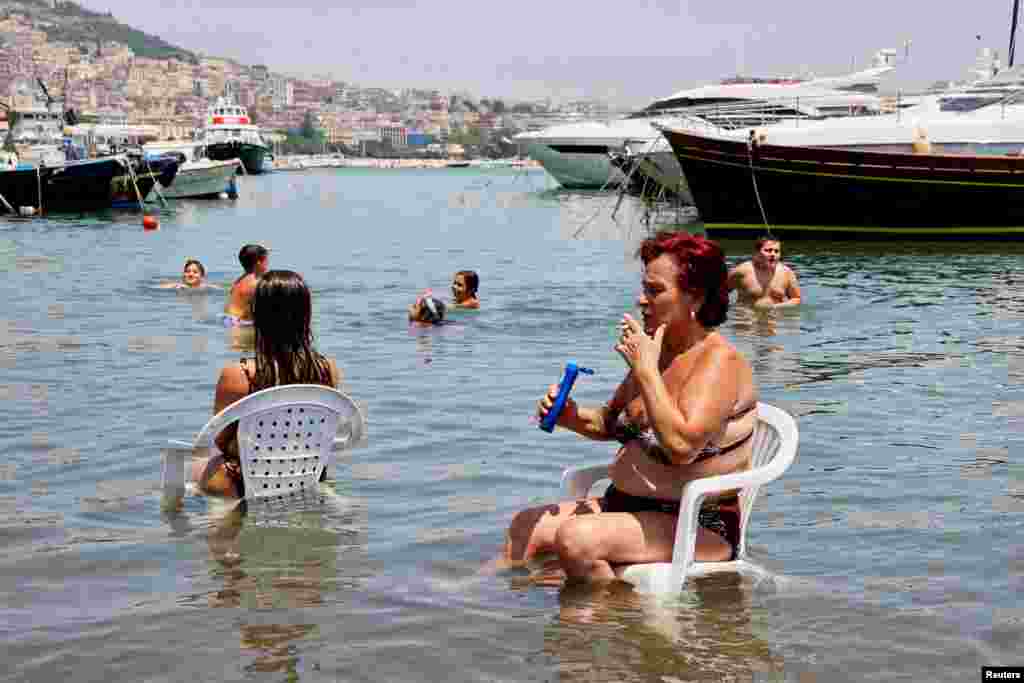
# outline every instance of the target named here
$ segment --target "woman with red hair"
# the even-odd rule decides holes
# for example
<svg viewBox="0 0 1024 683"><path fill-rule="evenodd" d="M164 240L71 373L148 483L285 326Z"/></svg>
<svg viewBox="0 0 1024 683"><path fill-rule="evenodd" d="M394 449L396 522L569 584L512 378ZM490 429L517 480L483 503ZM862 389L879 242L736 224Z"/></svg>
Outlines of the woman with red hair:
<svg viewBox="0 0 1024 683"><path fill-rule="evenodd" d="M613 580L615 563L670 562L682 488L690 480L737 471L748 467L758 394L749 362L716 328L724 322L729 303L725 256L716 242L684 233L662 233L643 242L637 252L644 265L642 291L637 301L643 319L624 314L616 350L631 368L606 405L586 408L569 399L556 424L597 441L617 440L621 444L610 467L611 486L602 497L531 508L517 514L510 525L502 564L527 562L539 553L556 553L561 570L571 579ZM696 545L697 561L723 561L735 557L740 525L737 492L728 492L704 503ZM558 393L554 384L538 404L538 416L544 418Z"/></svg>

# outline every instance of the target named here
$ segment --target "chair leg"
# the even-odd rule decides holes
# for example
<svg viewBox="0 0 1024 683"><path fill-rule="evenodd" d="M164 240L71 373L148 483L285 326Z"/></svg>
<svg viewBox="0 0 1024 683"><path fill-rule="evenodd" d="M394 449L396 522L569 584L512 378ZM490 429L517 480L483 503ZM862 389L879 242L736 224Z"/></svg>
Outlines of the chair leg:
<svg viewBox="0 0 1024 683"><path fill-rule="evenodd" d="M162 487L162 504L166 507L178 507L185 495L186 471L187 456L191 454L191 450L169 448L162 451L162 470L161 475Z"/></svg>

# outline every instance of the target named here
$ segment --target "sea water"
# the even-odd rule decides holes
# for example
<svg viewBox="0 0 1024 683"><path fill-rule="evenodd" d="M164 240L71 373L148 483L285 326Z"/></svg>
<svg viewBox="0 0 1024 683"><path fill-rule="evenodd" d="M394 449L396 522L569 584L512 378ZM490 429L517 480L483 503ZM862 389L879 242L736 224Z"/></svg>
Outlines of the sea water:
<svg viewBox="0 0 1024 683"><path fill-rule="evenodd" d="M1018 599L1024 584L1024 432L1024 280L1021 248L1011 245L789 243L782 254L799 274L805 304L774 316L735 309L723 330L752 361L763 398L798 417L799 458L782 479L763 488L748 530L751 556L774 571L775 580L756 586L726 575L696 581L673 602L650 602L622 586L550 588L527 585L519 572L480 576L516 510L556 498L565 466L609 461L614 445L586 442L562 430L546 435L530 421L537 400L572 359L596 370L573 391L578 402L605 402L626 370L613 348L621 313L634 310L641 272L632 254L645 230L642 209L608 195L559 192L541 172L446 170L326 170L243 178L238 201L176 202L160 211L161 229L145 232L136 213L0 221L0 396L3 400L0 476L0 622L5 680L622 681L733 680L972 680L985 664L1020 664L1024 618ZM271 267L300 271L313 291L316 344L343 367L345 390L369 406L368 445L341 459L333 496L286 510L227 515L215 501L189 497L180 513L160 511L160 449L169 438L188 439L209 419L218 369L249 353L246 338L220 324L224 290L193 293L156 288L178 277L187 257L203 261L211 282L227 287L239 272L236 254L249 241L269 246ZM425 287L446 294L453 273L466 268L480 273L482 310L442 330L409 329L405 309ZM727 242L730 261L747 258L752 244Z"/></svg>

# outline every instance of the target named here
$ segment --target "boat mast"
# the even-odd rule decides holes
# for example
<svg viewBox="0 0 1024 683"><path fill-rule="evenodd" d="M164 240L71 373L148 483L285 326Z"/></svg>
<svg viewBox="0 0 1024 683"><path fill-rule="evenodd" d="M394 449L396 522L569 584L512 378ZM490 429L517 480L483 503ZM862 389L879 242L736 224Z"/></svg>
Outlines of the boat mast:
<svg viewBox="0 0 1024 683"><path fill-rule="evenodd" d="M1012 67L1014 63L1015 41L1015 35L1018 21L1020 0L1014 0L1011 21L1011 25L1008 56L1008 67Z"/></svg>

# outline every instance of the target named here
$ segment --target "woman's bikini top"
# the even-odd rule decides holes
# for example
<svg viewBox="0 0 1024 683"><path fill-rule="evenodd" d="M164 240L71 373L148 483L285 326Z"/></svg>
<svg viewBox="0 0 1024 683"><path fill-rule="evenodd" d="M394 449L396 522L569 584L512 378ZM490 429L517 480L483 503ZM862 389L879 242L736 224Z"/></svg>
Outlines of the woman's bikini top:
<svg viewBox="0 0 1024 683"><path fill-rule="evenodd" d="M652 427L642 427L638 424L630 421L624 411L617 414L613 430L613 437L624 445L632 441L639 441L646 455L659 463L670 467L674 464L666 451L661 445ZM709 443L702 448L695 460L697 462L736 450L752 438L753 429L743 437L725 446ZM737 420L756 409L756 403L753 403L730 416L729 421Z"/></svg>

